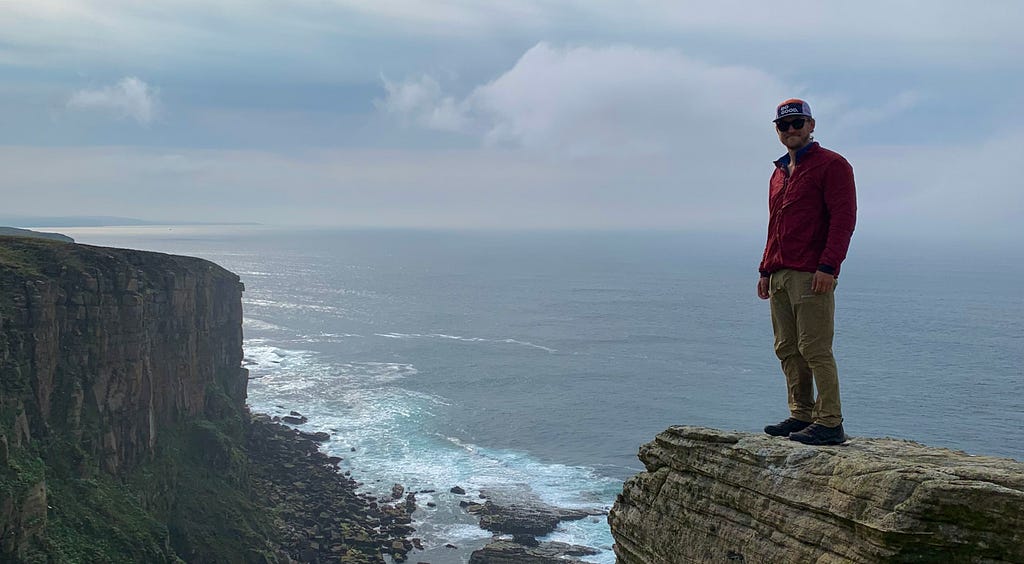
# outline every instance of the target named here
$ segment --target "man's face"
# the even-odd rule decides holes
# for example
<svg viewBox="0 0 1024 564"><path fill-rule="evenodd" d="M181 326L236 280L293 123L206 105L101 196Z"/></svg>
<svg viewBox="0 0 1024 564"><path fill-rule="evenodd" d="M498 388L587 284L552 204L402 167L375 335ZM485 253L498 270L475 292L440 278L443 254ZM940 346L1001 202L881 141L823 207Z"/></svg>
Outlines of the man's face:
<svg viewBox="0 0 1024 564"><path fill-rule="evenodd" d="M776 122L776 128L780 141L787 149L796 150L806 146L810 141L810 137L813 131L815 122L812 118L798 117L788 117ZM802 123L802 127L797 128L796 126Z"/></svg>

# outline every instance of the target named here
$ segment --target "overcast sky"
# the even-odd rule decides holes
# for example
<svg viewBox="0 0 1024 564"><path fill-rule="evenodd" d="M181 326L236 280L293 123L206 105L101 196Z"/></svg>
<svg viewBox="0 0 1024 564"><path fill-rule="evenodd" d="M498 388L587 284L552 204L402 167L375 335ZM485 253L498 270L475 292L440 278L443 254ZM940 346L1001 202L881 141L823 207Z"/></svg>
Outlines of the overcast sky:
<svg viewBox="0 0 1024 564"><path fill-rule="evenodd" d="M105 215L148 219L358 226L545 228L662 228L707 231L763 232L770 163L784 152L771 127L776 103L793 95L809 100L817 120L815 137L853 162L860 199L859 233L1024 242L1024 183L1017 165L1024 150L1024 2L991 0L981 4L948 1L734 2L563 0L26 0L0 3L0 184L3 215Z"/></svg>

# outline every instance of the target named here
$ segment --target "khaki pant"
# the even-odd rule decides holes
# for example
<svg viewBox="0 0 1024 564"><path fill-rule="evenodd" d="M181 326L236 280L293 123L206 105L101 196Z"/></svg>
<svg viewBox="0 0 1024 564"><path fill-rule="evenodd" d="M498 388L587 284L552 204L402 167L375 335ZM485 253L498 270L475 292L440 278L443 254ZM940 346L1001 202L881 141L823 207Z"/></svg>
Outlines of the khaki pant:
<svg viewBox="0 0 1024 564"><path fill-rule="evenodd" d="M785 269L771 274L769 284L771 315L775 338L775 349L787 381L789 409L793 418L833 427L842 423L841 407L837 367L832 350L834 327L834 287L824 294L814 294L811 290L812 273ZM815 400L814 391L816 385L818 394Z"/></svg>

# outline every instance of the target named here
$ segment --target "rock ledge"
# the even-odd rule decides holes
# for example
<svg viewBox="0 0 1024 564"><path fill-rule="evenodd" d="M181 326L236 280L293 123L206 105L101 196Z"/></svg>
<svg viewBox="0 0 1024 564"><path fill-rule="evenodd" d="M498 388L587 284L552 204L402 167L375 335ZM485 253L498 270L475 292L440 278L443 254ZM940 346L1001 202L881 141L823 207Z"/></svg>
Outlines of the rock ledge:
<svg viewBox="0 0 1024 564"><path fill-rule="evenodd" d="M1024 464L1008 459L976 456L902 440L855 438L838 447L808 447L782 438L688 426L674 426L641 447L639 455L647 470L627 481L609 516L618 564L647 564L655 562L894 562L917 561L970 562L1024 562Z"/></svg>

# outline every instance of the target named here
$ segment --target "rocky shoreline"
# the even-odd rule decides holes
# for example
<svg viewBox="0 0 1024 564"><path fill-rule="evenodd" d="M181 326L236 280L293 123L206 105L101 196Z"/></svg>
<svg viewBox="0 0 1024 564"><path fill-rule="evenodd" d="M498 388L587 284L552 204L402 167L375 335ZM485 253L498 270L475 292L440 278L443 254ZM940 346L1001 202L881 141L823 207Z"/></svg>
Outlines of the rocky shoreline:
<svg viewBox="0 0 1024 564"><path fill-rule="evenodd" d="M319 450L319 442L328 438L322 434L305 433L276 422L266 415L252 415L246 443L253 463L252 480L255 498L263 501L267 510L273 514L279 547L277 557L281 563L341 562L356 564L376 564L385 562L381 554L388 554L397 562L404 562L419 541L408 537L412 531L410 515L416 505L403 499L390 503L357 493L358 483L337 468L341 458L327 456Z"/></svg>
<svg viewBox="0 0 1024 564"><path fill-rule="evenodd" d="M264 500L266 507L275 517L279 562L290 564L339 562L358 564L383 563L385 554L397 563L409 561L423 547L422 539L413 536L412 514L417 508L416 491L407 492L402 484L394 484L389 495L379 497L357 492L361 484L339 469L342 458L329 456L320 451L320 444L330 439L329 433L305 433L288 425L303 425L308 420L298 412L284 416L252 415L247 444L254 467L252 479L256 498ZM482 492L475 500L467 498L457 502L463 511L478 518L480 527L494 534L492 541L470 555L469 564L569 564L583 562L573 557L599 554L594 548L555 542L542 542L537 539L554 532L560 522L605 516L608 512L567 509L550 506L537 499L510 499L497 492ZM456 485L448 491L456 497L466 496L466 491ZM431 564L417 558L417 564ZM446 548L459 549L453 543Z"/></svg>

